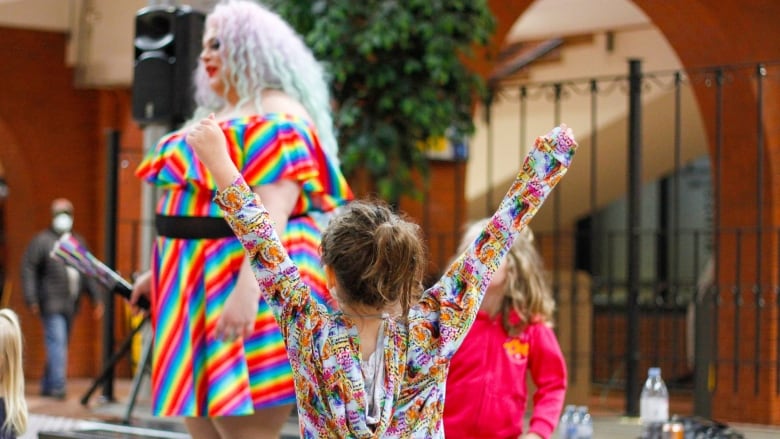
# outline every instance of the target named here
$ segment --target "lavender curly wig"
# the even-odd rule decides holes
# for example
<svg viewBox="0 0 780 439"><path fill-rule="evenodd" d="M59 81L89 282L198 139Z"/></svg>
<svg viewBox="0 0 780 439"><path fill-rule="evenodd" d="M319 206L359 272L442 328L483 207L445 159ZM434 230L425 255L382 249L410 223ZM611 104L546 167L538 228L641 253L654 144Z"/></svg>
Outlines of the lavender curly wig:
<svg viewBox="0 0 780 439"><path fill-rule="evenodd" d="M232 77L224 82L225 90L235 87L239 99L238 106L253 102L258 112L262 113L261 90L268 88L281 90L300 102L312 118L323 149L330 158L338 164L337 147L330 107L330 98L323 68L297 33L282 18L259 3L247 0L222 0L207 17L207 24L217 24L217 36L222 44L219 50L223 63L231 73ZM224 107L225 101L208 86L208 77L200 64L194 74L196 110L193 119L197 120Z"/></svg>

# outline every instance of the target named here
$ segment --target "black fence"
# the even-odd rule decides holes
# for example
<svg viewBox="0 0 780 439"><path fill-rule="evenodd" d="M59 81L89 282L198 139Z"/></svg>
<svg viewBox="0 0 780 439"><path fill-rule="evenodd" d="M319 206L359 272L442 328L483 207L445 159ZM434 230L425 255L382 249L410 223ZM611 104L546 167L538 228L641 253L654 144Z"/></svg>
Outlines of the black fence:
<svg viewBox="0 0 780 439"><path fill-rule="evenodd" d="M470 218L492 214L534 137L563 121L574 128L580 145L573 167L532 223L558 302L572 304L558 313L558 328L572 379L582 376L577 370L586 367L591 385L625 391L627 414L638 414L638 393L648 366L660 366L671 392L689 392L696 401L697 414L709 416L709 398L713 390L712 371L695 364L729 365L735 369L730 387L755 386L757 393L761 368L780 368L780 360L768 353L757 336L748 341L755 345L747 356L741 343L730 343L727 349L719 348L719 332L730 327L738 341L747 322L755 327L749 333L761 334L770 310L780 311L780 269L769 277L761 263L768 243L780 254L780 230L765 225L766 201L764 158L764 107L770 99L775 106L779 97L764 92L764 83L780 81L780 62L711 67L696 70L643 73L639 61L630 61L628 75L512 85L495 88L482 110L486 151L470 151L483 168L484 182L467 181L485 187L481 195L471 198ZM757 214L740 227L725 227L722 222L724 177L724 148L736 147L725 142L724 130L729 129L723 117L731 96L746 87L755 93L755 108L746 108L748 125L739 129L755 133L755 168L745 174L752 187L745 197L756 197ZM714 274L725 259L717 257L723 243L736 250L728 260L737 276L732 283L722 285ZM711 101L714 112L705 114L699 111L702 98ZM741 276L747 263L757 265L754 276ZM582 322L586 315L590 333L584 337ZM430 232L430 240L453 239ZM725 303L737 311L719 314Z"/></svg>

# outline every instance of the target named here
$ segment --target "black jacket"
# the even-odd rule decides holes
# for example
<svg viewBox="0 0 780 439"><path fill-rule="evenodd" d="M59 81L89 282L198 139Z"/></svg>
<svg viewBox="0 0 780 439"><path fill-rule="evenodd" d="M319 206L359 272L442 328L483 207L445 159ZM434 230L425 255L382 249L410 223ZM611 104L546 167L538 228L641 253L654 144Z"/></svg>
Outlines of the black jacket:
<svg viewBox="0 0 780 439"><path fill-rule="evenodd" d="M38 304L41 314L48 314L60 313L70 316L76 313L79 296L84 293L88 293L95 304L99 303L102 290L96 280L80 274L77 294L72 295L69 290L69 283L65 264L59 260L51 257L50 253L59 236L55 231L49 228L40 232L31 240L24 254L22 264L22 283L25 300L28 306ZM77 234L73 233L74 237L84 246L84 239Z"/></svg>

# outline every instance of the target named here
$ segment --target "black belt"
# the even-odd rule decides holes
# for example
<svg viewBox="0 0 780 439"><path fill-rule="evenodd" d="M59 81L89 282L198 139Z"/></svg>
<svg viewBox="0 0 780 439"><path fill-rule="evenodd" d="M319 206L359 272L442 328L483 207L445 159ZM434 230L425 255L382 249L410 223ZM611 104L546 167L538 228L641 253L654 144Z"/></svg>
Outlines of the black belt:
<svg viewBox="0 0 780 439"><path fill-rule="evenodd" d="M171 238L184 239L216 239L230 237L234 236L233 231L224 219L219 217L166 216L158 214L155 219L155 223L158 235Z"/></svg>
<svg viewBox="0 0 780 439"><path fill-rule="evenodd" d="M158 235L170 238L183 239L216 239L236 236L224 218L216 217L171 216L157 214L155 220L156 229ZM288 218L289 222L307 216L307 214L297 214Z"/></svg>

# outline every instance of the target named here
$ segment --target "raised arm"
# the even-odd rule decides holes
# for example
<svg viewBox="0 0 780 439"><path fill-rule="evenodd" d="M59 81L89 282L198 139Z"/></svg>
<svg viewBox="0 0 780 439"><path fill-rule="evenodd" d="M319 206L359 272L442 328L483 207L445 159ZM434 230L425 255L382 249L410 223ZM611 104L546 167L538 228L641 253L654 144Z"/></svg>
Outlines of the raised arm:
<svg viewBox="0 0 780 439"><path fill-rule="evenodd" d="M479 236L448 269L442 279L426 292L410 317L410 323L418 322L422 326L437 328L430 336L438 341L436 347L440 356L451 357L459 346L473 322L491 277L519 233L530 221L549 194L568 169L577 145L570 130L563 125L555 128L546 135L537 138L533 147L526 157L521 170L495 213Z"/></svg>

